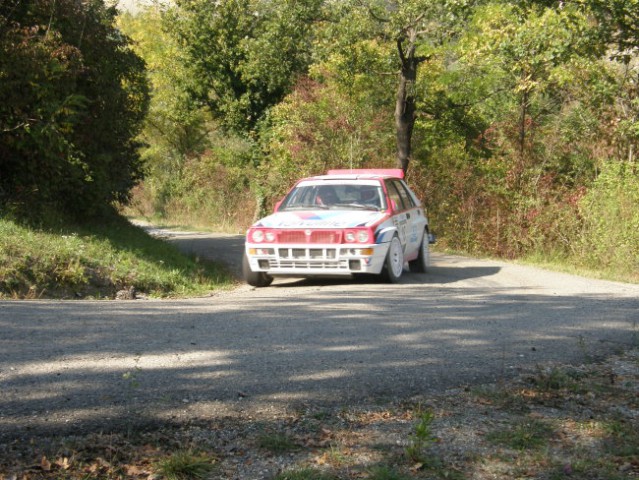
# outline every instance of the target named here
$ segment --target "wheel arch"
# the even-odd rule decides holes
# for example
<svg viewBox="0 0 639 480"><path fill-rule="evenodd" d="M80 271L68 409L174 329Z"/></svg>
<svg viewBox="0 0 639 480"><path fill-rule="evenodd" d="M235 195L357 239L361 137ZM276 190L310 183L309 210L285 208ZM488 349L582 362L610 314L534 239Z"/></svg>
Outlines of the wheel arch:
<svg viewBox="0 0 639 480"><path fill-rule="evenodd" d="M380 230L376 235L376 243L388 243L391 241L395 234L398 234L398 229L394 226L389 226Z"/></svg>

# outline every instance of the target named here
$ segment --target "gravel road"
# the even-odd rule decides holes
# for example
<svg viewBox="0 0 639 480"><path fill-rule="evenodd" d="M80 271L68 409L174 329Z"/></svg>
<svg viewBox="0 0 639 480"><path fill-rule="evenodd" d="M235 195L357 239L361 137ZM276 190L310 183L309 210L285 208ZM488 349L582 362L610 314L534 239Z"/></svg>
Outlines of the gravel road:
<svg viewBox="0 0 639 480"><path fill-rule="evenodd" d="M505 378L553 362L580 363L639 341L639 285L598 281L500 262L435 254L429 274L406 274L398 286L374 281L277 279L269 289L254 289L245 285L209 297L175 301L0 301L0 441L49 430L114 429L126 425L206 419L240 413L259 417L311 405L378 402L425 397L442 391ZM157 232L186 250L227 263L237 272L243 241L238 235Z"/></svg>

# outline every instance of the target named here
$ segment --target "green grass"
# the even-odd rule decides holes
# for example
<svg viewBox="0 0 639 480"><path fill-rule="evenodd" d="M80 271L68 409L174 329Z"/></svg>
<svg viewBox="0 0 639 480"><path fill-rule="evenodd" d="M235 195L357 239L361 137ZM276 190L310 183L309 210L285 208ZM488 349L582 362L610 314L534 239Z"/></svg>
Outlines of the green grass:
<svg viewBox="0 0 639 480"><path fill-rule="evenodd" d="M196 455L189 451L178 451L171 455L170 457L159 462L157 467L158 473L168 480L182 480L201 479L208 478L209 473L215 468L215 459L209 457Z"/></svg>
<svg viewBox="0 0 639 480"><path fill-rule="evenodd" d="M300 448L295 442L295 440L288 435L280 433L263 433L257 437L257 443L258 447L272 453L277 454L299 450Z"/></svg>
<svg viewBox="0 0 639 480"><path fill-rule="evenodd" d="M98 223L35 228L20 224L10 219L0 218L0 298L113 298L118 290L134 287L137 292L153 297L182 297L203 295L214 290L229 287L232 283L231 275L221 266L209 263L201 263L180 253L174 246L150 236L141 229L132 225L124 218L115 217Z"/></svg>
<svg viewBox="0 0 639 480"><path fill-rule="evenodd" d="M523 450L538 449L548 445L548 442L553 433L553 429L545 423L534 419L526 419L513 425L511 424L506 428L499 429L489 433L486 437L489 441L517 450Z"/></svg>
<svg viewBox="0 0 639 480"><path fill-rule="evenodd" d="M311 468L302 468L283 472L275 476L274 480L340 480L337 476Z"/></svg>

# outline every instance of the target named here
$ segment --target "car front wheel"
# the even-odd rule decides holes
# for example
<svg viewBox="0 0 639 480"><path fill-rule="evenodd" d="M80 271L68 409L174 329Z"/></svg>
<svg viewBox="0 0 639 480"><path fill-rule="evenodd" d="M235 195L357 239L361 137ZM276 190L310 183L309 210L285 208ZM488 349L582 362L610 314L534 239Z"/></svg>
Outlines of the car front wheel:
<svg viewBox="0 0 639 480"><path fill-rule="evenodd" d="M424 232L417 259L409 262L409 267L411 272L416 273L425 273L427 272L430 260L430 248L429 235L427 229Z"/></svg>
<svg viewBox="0 0 639 480"><path fill-rule="evenodd" d="M256 287L266 287L270 285L273 281L273 277L269 275L264 272L254 272L251 270L246 253L243 257L242 269L245 281L250 285Z"/></svg>
<svg viewBox="0 0 639 480"><path fill-rule="evenodd" d="M404 261L403 251L400 240L396 234L391 241L387 255L383 272L385 280L391 283L395 283L399 282L403 271Z"/></svg>

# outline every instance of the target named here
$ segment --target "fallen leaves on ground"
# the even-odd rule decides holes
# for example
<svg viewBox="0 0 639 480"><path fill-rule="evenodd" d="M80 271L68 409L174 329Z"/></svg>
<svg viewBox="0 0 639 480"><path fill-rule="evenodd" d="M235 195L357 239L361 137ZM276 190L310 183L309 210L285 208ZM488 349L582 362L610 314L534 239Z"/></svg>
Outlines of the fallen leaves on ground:
<svg viewBox="0 0 639 480"><path fill-rule="evenodd" d="M309 405L283 416L257 421L250 415L196 422L180 426L160 426L152 430L86 434L62 437L35 436L0 445L0 480L40 480L97 478L143 480L161 480L157 466L180 446L187 446L200 454L218 459L210 479L276 479L281 472L309 468L327 472L339 479L375 479L378 471L400 472L403 478L499 479L524 478L573 478L630 479L639 477L639 349L634 349L601 362L574 366L547 366L500 384L461 388L437 397L424 396L372 406L341 406L332 409ZM415 428L424 410L434 414L430 429L436 441L426 443L415 452ZM289 451L268 452L259 446L258 435L279 435L291 440ZM410 445L420 461L413 461L405 452Z"/></svg>

